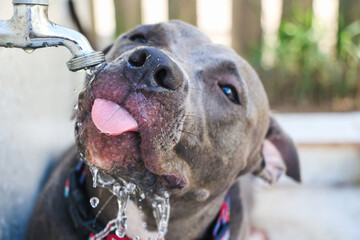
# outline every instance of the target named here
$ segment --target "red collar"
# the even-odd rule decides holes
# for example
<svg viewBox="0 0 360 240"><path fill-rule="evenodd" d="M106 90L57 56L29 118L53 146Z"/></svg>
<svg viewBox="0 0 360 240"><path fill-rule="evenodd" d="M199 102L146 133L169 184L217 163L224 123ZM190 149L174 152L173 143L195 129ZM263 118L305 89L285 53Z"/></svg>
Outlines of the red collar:
<svg viewBox="0 0 360 240"><path fill-rule="evenodd" d="M133 239L125 238L127 237L121 238L119 237L115 234L109 234L102 240L131 240ZM88 240L94 240L95 234L91 233L90 232Z"/></svg>

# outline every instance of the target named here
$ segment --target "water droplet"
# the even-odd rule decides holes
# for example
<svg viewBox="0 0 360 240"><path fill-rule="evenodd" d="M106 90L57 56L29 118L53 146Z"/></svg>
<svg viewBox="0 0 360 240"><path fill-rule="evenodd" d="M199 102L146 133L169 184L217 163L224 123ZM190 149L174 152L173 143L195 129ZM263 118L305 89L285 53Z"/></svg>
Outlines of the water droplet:
<svg viewBox="0 0 360 240"><path fill-rule="evenodd" d="M136 236L132 239L135 240L140 240L140 237L138 236Z"/></svg>
<svg viewBox="0 0 360 240"><path fill-rule="evenodd" d="M75 104L74 106L74 110L78 110L78 104Z"/></svg>
<svg viewBox="0 0 360 240"><path fill-rule="evenodd" d="M145 194L141 189L140 187L137 187L136 190L138 198L138 202L139 200L140 202L146 198Z"/></svg>
<svg viewBox="0 0 360 240"><path fill-rule="evenodd" d="M128 183L126 187L126 190L130 193L134 193L135 189L136 189L136 185L132 183Z"/></svg>
<svg viewBox="0 0 360 240"><path fill-rule="evenodd" d="M86 68L85 70L86 74L91 76L91 74L92 76L94 72L93 68Z"/></svg>
<svg viewBox="0 0 360 240"><path fill-rule="evenodd" d="M119 194L121 187L119 184L114 184L112 188L112 190L113 194L117 196Z"/></svg>
<svg viewBox="0 0 360 240"><path fill-rule="evenodd" d="M96 208L97 207L99 203L99 199L96 197L92 197L90 200L90 204L92 208Z"/></svg>
<svg viewBox="0 0 360 240"><path fill-rule="evenodd" d="M125 235L126 231L123 230L125 229L116 229L115 233L119 238L123 238Z"/></svg>
<svg viewBox="0 0 360 240"><path fill-rule="evenodd" d="M107 174L105 174L101 172L99 172L98 177L98 183L103 187L107 187L105 186L111 185L115 182L115 178L114 180L112 177Z"/></svg>
<svg viewBox="0 0 360 240"><path fill-rule="evenodd" d="M96 188L97 186L98 170L98 168L96 166L92 165L91 167L90 165L90 170L93 176L93 187Z"/></svg>
<svg viewBox="0 0 360 240"><path fill-rule="evenodd" d="M24 51L29 54L33 53L35 49L33 48L25 48Z"/></svg>

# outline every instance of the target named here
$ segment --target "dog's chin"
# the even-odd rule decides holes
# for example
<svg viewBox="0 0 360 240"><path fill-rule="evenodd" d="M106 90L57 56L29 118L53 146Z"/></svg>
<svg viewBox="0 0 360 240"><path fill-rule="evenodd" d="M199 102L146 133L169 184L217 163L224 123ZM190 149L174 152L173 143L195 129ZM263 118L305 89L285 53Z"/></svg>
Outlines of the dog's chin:
<svg viewBox="0 0 360 240"><path fill-rule="evenodd" d="M128 182L134 183L146 193L151 194L163 193L165 191L172 193L178 192L186 187L185 177L174 175L170 175L166 172L162 173L153 173L147 168L145 162L147 159L142 159L141 148L141 137L139 132L131 131L123 133L119 135L108 135L100 132L91 120L91 118L87 118L82 125L78 139L79 148L86 157L87 164L94 166L116 179L122 179Z"/></svg>

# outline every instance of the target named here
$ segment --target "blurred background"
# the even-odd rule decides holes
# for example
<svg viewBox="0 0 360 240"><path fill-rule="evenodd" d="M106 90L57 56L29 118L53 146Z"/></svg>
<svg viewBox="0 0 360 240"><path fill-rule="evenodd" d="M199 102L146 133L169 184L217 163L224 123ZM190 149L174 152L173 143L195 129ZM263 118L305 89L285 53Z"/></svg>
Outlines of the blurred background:
<svg viewBox="0 0 360 240"><path fill-rule="evenodd" d="M261 76L266 87L273 107L282 111L352 111L360 109L360 87L359 58L360 24L359 20L360 4L355 0L223 0L136 0L132 1L120 0L73 0L75 11L84 13L78 17L91 42L99 49L104 48L120 34L142 23L154 23L171 19L180 19L197 26L207 34L215 41L232 47L255 67ZM84 11L84 2L90 2L89 9Z"/></svg>
<svg viewBox="0 0 360 240"><path fill-rule="evenodd" d="M96 50L103 49L116 39L118 35L142 23L150 24L173 19L180 19L198 27L216 42L230 46L254 66L261 78L268 94L273 112L280 123L297 144L301 160L303 183L298 185L283 177L279 184L269 187L259 183L256 187L253 217L257 227L266 230L271 239L298 240L313 239L360 240L360 30L360 0L72 0L50 0L49 18L54 22L83 32ZM78 93L82 88L84 72L70 73L65 64L72 56L65 48L40 49L29 55L22 50L0 48L0 233L0 239L22 239L34 203L52 164L73 141L73 122L71 118ZM0 0L0 19L9 19L12 15L12 0Z"/></svg>

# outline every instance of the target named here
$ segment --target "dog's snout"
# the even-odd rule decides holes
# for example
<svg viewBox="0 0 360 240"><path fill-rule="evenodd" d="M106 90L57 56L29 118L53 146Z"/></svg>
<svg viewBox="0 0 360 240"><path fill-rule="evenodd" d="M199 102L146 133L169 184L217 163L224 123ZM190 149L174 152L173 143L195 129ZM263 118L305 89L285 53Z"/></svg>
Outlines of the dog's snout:
<svg viewBox="0 0 360 240"><path fill-rule="evenodd" d="M135 77L138 76L138 80L144 82L147 86L152 87L159 87L170 90L175 90L179 88L182 84L184 80L183 75L181 71L175 62L171 60L169 56L168 56L160 50L153 48L142 48L136 50L129 56L128 61L131 71L135 73Z"/></svg>

